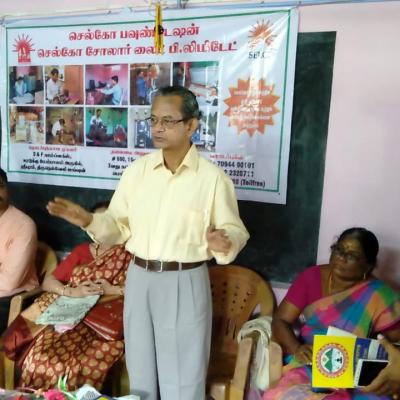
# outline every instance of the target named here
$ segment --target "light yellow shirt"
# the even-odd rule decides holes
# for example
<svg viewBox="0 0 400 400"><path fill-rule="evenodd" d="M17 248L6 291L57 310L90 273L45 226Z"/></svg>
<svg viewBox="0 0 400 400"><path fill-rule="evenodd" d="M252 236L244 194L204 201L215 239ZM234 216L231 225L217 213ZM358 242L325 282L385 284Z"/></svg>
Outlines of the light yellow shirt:
<svg viewBox="0 0 400 400"><path fill-rule="evenodd" d="M126 242L127 250L143 259L167 261L190 262L202 261L215 257L219 264L226 264L234 260L238 253L248 241L249 235L239 216L237 202L232 181L215 165L198 154L196 148L193 144L181 164L174 174L165 167L161 149L137 160L125 170L106 212L93 214L93 220L86 230L93 239L99 242L113 244ZM209 252L206 237L206 230L211 223L218 229L224 229L233 244L228 254Z"/></svg>

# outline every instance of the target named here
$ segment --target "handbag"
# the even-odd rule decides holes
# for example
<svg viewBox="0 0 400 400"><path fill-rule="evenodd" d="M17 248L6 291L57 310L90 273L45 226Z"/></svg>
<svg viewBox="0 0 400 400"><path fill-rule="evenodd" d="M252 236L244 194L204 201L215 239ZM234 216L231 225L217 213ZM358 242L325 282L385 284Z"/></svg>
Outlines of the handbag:
<svg viewBox="0 0 400 400"><path fill-rule="evenodd" d="M123 307L124 297L118 297L118 298L96 304L88 313L83 320L85 324L107 340L121 340L123 337Z"/></svg>

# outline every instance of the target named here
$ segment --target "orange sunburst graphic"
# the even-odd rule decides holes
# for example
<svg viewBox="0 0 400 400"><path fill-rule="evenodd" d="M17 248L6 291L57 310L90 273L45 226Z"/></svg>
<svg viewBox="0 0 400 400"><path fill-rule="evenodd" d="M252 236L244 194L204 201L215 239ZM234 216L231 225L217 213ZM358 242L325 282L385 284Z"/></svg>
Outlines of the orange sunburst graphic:
<svg viewBox="0 0 400 400"><path fill-rule="evenodd" d="M34 50L32 39L27 35L23 34L20 36L19 34L18 36L15 40L15 44L12 46L16 49L12 50L18 53L18 62L21 63L30 63L31 61L30 53Z"/></svg>
<svg viewBox="0 0 400 400"><path fill-rule="evenodd" d="M266 21L262 20L261 22L257 22L252 28L249 33L250 33L249 38L249 48L254 49L259 43L263 43L268 46L272 44L276 36L273 34L272 25L270 21Z"/></svg>
<svg viewBox="0 0 400 400"><path fill-rule="evenodd" d="M224 100L228 107L224 114L229 117L229 126L235 126L239 133L247 131L251 138L257 131L261 134L265 133L265 129L267 125L274 125L273 116L281 111L274 104L281 98L274 93L275 84L267 85L264 79L256 80L243 80L239 79L237 87L229 87L230 97Z"/></svg>

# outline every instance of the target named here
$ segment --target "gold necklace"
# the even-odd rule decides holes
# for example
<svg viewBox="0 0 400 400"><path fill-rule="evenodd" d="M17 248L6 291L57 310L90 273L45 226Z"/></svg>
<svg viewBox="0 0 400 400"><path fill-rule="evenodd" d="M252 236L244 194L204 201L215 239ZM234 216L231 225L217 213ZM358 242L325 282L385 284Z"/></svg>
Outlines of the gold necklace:
<svg viewBox="0 0 400 400"><path fill-rule="evenodd" d="M332 294L332 290L333 278L332 270L330 270L328 278L328 295L331 295Z"/></svg>

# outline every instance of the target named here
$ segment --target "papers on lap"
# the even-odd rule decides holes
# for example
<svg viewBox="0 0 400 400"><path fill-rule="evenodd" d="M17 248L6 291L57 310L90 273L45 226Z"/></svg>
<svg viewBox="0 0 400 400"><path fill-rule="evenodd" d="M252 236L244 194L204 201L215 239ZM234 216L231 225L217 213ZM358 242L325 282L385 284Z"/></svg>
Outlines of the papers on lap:
<svg viewBox="0 0 400 400"><path fill-rule="evenodd" d="M55 325L63 324L74 325L81 321L87 313L97 302L100 296L98 295L89 296L80 298L75 298L64 296L59 297L37 318L36 323L46 325L48 324Z"/></svg>
<svg viewBox="0 0 400 400"><path fill-rule="evenodd" d="M381 359L387 359L388 355L379 341L373 339L359 338L347 332L334 328L329 330L327 335L314 335L312 370L312 386L318 388L354 388L354 372L359 359L368 359L372 360Z"/></svg>

